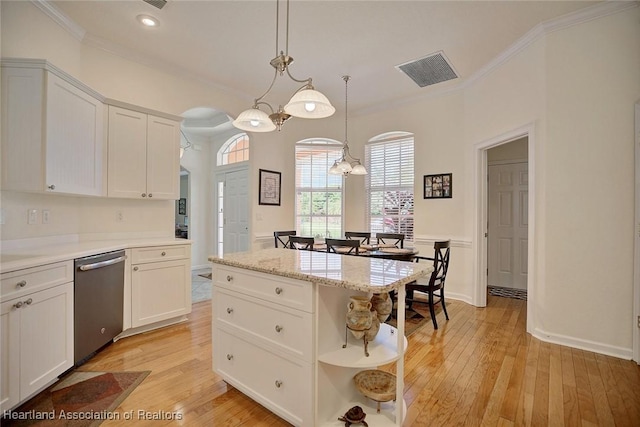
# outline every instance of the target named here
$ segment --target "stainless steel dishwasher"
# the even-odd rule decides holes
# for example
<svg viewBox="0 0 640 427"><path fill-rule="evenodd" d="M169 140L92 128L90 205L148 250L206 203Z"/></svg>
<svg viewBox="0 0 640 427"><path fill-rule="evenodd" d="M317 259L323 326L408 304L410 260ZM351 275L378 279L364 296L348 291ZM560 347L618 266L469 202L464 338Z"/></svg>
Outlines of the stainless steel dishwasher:
<svg viewBox="0 0 640 427"><path fill-rule="evenodd" d="M74 294L74 362L76 366L85 362L97 351L112 341L123 329L124 279L124 262L126 258L124 251L115 251L83 258L75 259Z"/></svg>

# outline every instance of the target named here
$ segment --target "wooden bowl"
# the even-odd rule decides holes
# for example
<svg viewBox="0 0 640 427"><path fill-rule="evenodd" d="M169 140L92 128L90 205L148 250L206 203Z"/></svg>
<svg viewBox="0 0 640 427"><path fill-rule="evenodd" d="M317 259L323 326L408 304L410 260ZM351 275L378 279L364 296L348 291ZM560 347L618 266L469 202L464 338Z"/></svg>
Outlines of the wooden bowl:
<svg viewBox="0 0 640 427"><path fill-rule="evenodd" d="M354 377L354 381L357 389L365 396L377 402L385 402L395 400L396 394L396 376L388 372L376 369L366 370L357 373Z"/></svg>

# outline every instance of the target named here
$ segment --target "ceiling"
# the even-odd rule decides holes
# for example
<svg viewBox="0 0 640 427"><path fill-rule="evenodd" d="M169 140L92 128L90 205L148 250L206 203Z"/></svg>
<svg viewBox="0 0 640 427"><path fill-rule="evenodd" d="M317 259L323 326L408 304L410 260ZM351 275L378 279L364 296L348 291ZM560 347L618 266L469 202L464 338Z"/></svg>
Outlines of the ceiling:
<svg viewBox="0 0 640 427"><path fill-rule="evenodd" d="M295 59L289 70L296 79L313 78L314 86L329 98L339 113L344 111L344 75L349 75L349 115L454 87L475 74L538 24L598 3L587 1L410 1L292 0L290 4L289 53ZM153 66L181 72L210 82L245 99L249 109L254 99L266 91L275 73L269 62L276 54L276 0L243 1L211 0L207 1L171 0L160 10L141 0L117 1L74 1L48 1L84 29L86 42L114 48ZM441 51L448 59L460 78L421 88L395 66ZM275 106L286 103L298 86L286 77L279 77L266 100ZM187 119L204 134L214 131L212 124L221 120L219 113L197 109ZM138 14L152 15L161 22L157 28L145 28L135 19ZM285 50L285 19L286 1L280 2L280 50Z"/></svg>

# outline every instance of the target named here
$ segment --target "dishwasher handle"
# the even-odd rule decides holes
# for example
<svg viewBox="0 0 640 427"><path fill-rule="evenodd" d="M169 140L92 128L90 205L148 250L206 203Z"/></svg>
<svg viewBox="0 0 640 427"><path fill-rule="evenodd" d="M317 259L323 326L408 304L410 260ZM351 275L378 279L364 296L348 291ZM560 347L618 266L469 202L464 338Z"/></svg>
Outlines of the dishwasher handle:
<svg viewBox="0 0 640 427"><path fill-rule="evenodd" d="M82 265L77 268L82 271L87 271L96 269L116 264L125 261L126 257L126 254L125 256L121 256L116 258L106 260L91 264Z"/></svg>

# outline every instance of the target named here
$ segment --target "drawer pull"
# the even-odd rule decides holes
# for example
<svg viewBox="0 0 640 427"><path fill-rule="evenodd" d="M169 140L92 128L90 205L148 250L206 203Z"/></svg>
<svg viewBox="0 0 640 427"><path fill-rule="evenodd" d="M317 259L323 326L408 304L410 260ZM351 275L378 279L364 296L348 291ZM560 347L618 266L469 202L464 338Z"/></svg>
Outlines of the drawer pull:
<svg viewBox="0 0 640 427"><path fill-rule="evenodd" d="M279 325L276 325L275 328L276 332L280 333L283 329L283 327Z"/></svg>
<svg viewBox="0 0 640 427"><path fill-rule="evenodd" d="M227 354L227 360L231 361L233 359L233 355L229 354Z"/></svg>
<svg viewBox="0 0 640 427"><path fill-rule="evenodd" d="M282 385L283 384L282 381L276 380L275 382L275 386L278 388L280 388Z"/></svg>
<svg viewBox="0 0 640 427"><path fill-rule="evenodd" d="M27 305L31 305L33 301L32 298L29 298L29 299L25 301L26 306Z"/></svg>
<svg viewBox="0 0 640 427"><path fill-rule="evenodd" d="M229 275L226 277L226 279L229 283L230 282L233 280L233 277Z"/></svg>
<svg viewBox="0 0 640 427"><path fill-rule="evenodd" d="M280 295L283 291L283 289L279 287L276 287L275 289L275 293L278 295Z"/></svg>
<svg viewBox="0 0 640 427"><path fill-rule="evenodd" d="M50 184L47 188L51 190L55 190L56 187L53 183L51 186Z"/></svg>
<svg viewBox="0 0 640 427"><path fill-rule="evenodd" d="M23 302L20 301L18 302L14 304L13 303L13 308L18 309L22 307L23 303Z"/></svg>
<svg viewBox="0 0 640 427"><path fill-rule="evenodd" d="M27 284L26 280L22 280L18 282L16 286L21 288L26 286Z"/></svg>
<svg viewBox="0 0 640 427"><path fill-rule="evenodd" d="M146 193L142 193L141 195L143 198L146 197Z"/></svg>
<svg viewBox="0 0 640 427"><path fill-rule="evenodd" d="M233 308L228 307L226 310L227 313L230 314L233 312Z"/></svg>
<svg viewBox="0 0 640 427"><path fill-rule="evenodd" d="M149 193L148 197L151 197L149 198L153 197L152 193Z"/></svg>
<svg viewBox="0 0 640 427"><path fill-rule="evenodd" d="M138 271L139 269L139 267L135 266L133 269L133 271Z"/></svg>

